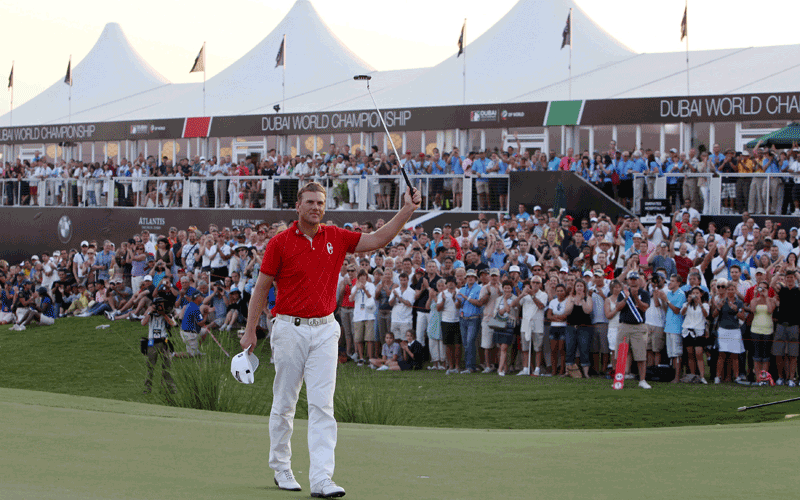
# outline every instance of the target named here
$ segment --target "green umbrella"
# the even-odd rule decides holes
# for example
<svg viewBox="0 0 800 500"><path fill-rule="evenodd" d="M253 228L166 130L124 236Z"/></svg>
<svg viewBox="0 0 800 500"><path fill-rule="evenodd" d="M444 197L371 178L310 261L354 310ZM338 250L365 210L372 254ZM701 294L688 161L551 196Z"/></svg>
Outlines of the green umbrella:
<svg viewBox="0 0 800 500"><path fill-rule="evenodd" d="M792 147L793 143L800 143L800 123L792 123L787 126L778 130L751 141L745 145L749 148L754 148L760 140L763 146L775 146L779 148L787 148Z"/></svg>

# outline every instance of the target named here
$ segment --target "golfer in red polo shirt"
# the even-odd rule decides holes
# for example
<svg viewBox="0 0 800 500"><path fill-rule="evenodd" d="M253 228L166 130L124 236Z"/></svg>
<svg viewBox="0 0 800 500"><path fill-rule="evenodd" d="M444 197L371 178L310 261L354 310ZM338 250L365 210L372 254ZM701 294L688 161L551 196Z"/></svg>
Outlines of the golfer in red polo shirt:
<svg viewBox="0 0 800 500"><path fill-rule="evenodd" d="M246 330L240 342L243 348L256 347L256 328L259 318L267 303L268 292L274 281L277 291L276 304L272 312L276 318L270 337L276 372L273 387L273 401L269 423L270 443L269 466L275 471L274 478L279 488L295 491L301 490L291 471L291 440L296 405L303 379L306 383L309 415L308 441L310 456L309 477L312 497L343 497L346 491L332 481L335 463L334 452L337 439L337 426L333 411L340 327L334 318L338 275L347 253L370 252L386 246L399 232L422 201L419 191L405 191L403 209L376 232L363 234L320 223L325 213L326 191L320 184L311 182L299 190L296 205L299 220L269 241L250 302Z"/></svg>

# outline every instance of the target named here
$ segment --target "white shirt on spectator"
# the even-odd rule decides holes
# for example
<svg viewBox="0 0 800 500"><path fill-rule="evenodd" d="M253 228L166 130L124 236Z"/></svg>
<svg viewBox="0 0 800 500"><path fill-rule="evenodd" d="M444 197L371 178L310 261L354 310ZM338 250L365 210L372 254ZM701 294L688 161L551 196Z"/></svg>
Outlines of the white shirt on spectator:
<svg viewBox="0 0 800 500"><path fill-rule="evenodd" d="M458 312L455 303L455 295L450 293L448 290L444 290L437 298L437 304L441 304L444 303L444 307L441 312L441 321L449 323L458 323L459 321Z"/></svg>
<svg viewBox="0 0 800 500"><path fill-rule="evenodd" d="M563 315L565 312L567 299L565 297L564 301L559 301L558 298L553 298L550 302L547 307L552 311L554 315ZM567 326L567 323L564 321L555 321L551 322L551 327L562 327Z"/></svg>
<svg viewBox="0 0 800 500"><path fill-rule="evenodd" d="M395 304L392 308L391 319L392 324L403 323L412 323L412 306L406 305L396 298L395 299ZM409 285L404 292L399 287L394 289L392 293L394 296L399 297L413 304L415 297L415 292Z"/></svg>
<svg viewBox="0 0 800 500"><path fill-rule="evenodd" d="M647 231L648 233L648 239L655 245L660 244L664 239L662 230L659 230L656 225L654 225L649 227ZM665 226L662 225L662 229L668 233L669 229Z"/></svg>
<svg viewBox="0 0 800 500"><path fill-rule="evenodd" d="M530 295L524 296L520 301L522 309L521 332L523 335L533 333L544 333L544 322L545 312L547 305L548 294L542 290L538 290L535 294L536 299L540 301L545 307L540 309L535 303Z"/></svg>
<svg viewBox="0 0 800 500"><path fill-rule="evenodd" d="M229 260L224 257L226 255L231 255L231 247L226 244L221 247L214 257L210 265L213 268L217 268L224 267L228 265ZM212 245L212 249L214 248Z"/></svg>

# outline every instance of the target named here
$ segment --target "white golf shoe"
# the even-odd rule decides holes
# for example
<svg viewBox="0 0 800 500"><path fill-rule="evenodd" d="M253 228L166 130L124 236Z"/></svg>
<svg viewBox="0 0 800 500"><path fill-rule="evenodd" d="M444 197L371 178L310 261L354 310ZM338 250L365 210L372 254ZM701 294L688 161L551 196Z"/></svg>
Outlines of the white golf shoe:
<svg viewBox="0 0 800 500"><path fill-rule="evenodd" d="M345 490L341 487L337 485L330 479L327 479L312 487L311 492L311 497L324 498L336 498L345 496Z"/></svg>
<svg viewBox="0 0 800 500"><path fill-rule="evenodd" d="M641 380L640 382L639 380L638 386L643 389L651 389L651 387L645 380Z"/></svg>
<svg viewBox="0 0 800 500"><path fill-rule="evenodd" d="M295 479L291 469L286 469L288 470L275 471L274 476L274 481L277 486L281 489L291 491L301 491L302 489L299 483Z"/></svg>

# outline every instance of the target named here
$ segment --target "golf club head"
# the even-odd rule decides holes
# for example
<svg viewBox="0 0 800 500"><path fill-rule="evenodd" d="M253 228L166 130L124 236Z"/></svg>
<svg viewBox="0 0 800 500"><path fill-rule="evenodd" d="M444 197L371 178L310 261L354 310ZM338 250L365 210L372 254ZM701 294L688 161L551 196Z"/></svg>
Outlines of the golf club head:
<svg viewBox="0 0 800 500"><path fill-rule="evenodd" d="M355 80L365 80L367 81L371 80L372 77L369 75L356 75L352 78Z"/></svg>

